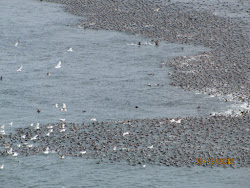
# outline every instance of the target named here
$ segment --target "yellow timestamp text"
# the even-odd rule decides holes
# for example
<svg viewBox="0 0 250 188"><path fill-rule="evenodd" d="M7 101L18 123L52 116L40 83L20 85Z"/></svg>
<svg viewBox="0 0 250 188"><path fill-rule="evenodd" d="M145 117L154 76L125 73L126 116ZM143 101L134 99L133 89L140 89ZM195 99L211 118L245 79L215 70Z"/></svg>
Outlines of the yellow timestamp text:
<svg viewBox="0 0 250 188"><path fill-rule="evenodd" d="M210 165L214 165L218 164L219 165L226 164L233 165L234 163L234 159L232 158L196 158L195 160L195 164L200 165L205 165L203 164Z"/></svg>

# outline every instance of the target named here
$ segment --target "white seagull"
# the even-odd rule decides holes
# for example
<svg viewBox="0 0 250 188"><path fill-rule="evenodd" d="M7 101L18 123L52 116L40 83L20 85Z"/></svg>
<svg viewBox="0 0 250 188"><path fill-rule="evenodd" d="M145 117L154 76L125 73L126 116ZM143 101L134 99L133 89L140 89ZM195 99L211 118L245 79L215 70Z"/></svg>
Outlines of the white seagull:
<svg viewBox="0 0 250 188"><path fill-rule="evenodd" d="M65 102L64 104L63 102L63 108L62 106L61 111L67 111L66 106Z"/></svg>
<svg viewBox="0 0 250 188"><path fill-rule="evenodd" d="M67 120L65 119L60 119L61 122L65 122Z"/></svg>
<svg viewBox="0 0 250 188"><path fill-rule="evenodd" d="M47 155L48 153L49 155L49 147L47 147L45 151L43 153Z"/></svg>
<svg viewBox="0 0 250 188"><path fill-rule="evenodd" d="M86 155L86 151L80 151L80 154L84 155L85 153Z"/></svg>
<svg viewBox="0 0 250 188"><path fill-rule="evenodd" d="M19 40L13 45L18 46L19 42Z"/></svg>
<svg viewBox="0 0 250 188"><path fill-rule="evenodd" d="M56 64L55 68L61 68L61 61L59 61L57 65Z"/></svg>
<svg viewBox="0 0 250 188"><path fill-rule="evenodd" d="M21 72L23 68L23 66L19 67L19 69L17 69L17 72Z"/></svg>
<svg viewBox="0 0 250 188"><path fill-rule="evenodd" d="M36 130L40 129L39 124L38 122L35 128Z"/></svg>
<svg viewBox="0 0 250 188"><path fill-rule="evenodd" d="M15 157L19 156L18 155L17 151L16 153L15 151L12 156Z"/></svg>
<svg viewBox="0 0 250 188"><path fill-rule="evenodd" d="M9 124L12 128L13 123L14 122L10 122Z"/></svg>
<svg viewBox="0 0 250 188"><path fill-rule="evenodd" d="M36 140L38 136L39 135L36 135L29 140Z"/></svg>
<svg viewBox="0 0 250 188"><path fill-rule="evenodd" d="M125 136L129 134L128 130L127 132L125 132L124 131L123 136Z"/></svg>
<svg viewBox="0 0 250 188"><path fill-rule="evenodd" d="M4 165L3 163L0 167L0 170L3 170L4 169Z"/></svg>
<svg viewBox="0 0 250 188"><path fill-rule="evenodd" d="M147 147L150 149L153 149L153 145Z"/></svg>
<svg viewBox="0 0 250 188"><path fill-rule="evenodd" d="M69 48L68 51L72 52L74 50L71 48Z"/></svg>
<svg viewBox="0 0 250 188"><path fill-rule="evenodd" d="M92 118L91 121L97 121L97 119L96 118Z"/></svg>

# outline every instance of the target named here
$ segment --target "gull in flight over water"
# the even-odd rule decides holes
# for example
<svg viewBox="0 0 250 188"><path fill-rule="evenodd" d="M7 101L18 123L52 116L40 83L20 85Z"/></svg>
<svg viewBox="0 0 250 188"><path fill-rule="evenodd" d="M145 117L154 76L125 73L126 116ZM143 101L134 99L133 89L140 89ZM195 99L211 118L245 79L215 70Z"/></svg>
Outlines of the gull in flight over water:
<svg viewBox="0 0 250 188"><path fill-rule="evenodd" d="M21 66L18 70L17 68L17 72L21 72L23 68L23 66Z"/></svg>
<svg viewBox="0 0 250 188"><path fill-rule="evenodd" d="M19 40L13 45L18 46L19 42Z"/></svg>
<svg viewBox="0 0 250 188"><path fill-rule="evenodd" d="M39 135L36 135L29 140L36 140L38 136Z"/></svg>
<svg viewBox="0 0 250 188"><path fill-rule="evenodd" d="M69 48L68 51L72 52L74 50L71 48Z"/></svg>
<svg viewBox="0 0 250 188"><path fill-rule="evenodd" d="M59 61L57 65L56 64L55 68L61 68L61 61Z"/></svg>
<svg viewBox="0 0 250 188"><path fill-rule="evenodd" d="M4 165L3 163L0 167L0 170L3 170L4 169Z"/></svg>

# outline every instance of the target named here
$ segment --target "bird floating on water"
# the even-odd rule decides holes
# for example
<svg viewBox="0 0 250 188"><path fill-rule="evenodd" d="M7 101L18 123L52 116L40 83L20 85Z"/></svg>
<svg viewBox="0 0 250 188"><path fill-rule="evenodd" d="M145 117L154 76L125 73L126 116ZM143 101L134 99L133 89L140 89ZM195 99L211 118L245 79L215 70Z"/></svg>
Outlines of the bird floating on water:
<svg viewBox="0 0 250 188"><path fill-rule="evenodd" d="M57 65L56 64L55 68L61 68L61 61L59 61Z"/></svg>
<svg viewBox="0 0 250 188"><path fill-rule="evenodd" d="M72 52L74 50L71 48L69 48L68 51Z"/></svg>
<svg viewBox="0 0 250 188"><path fill-rule="evenodd" d="M67 111L66 106L65 102L64 104L63 102L63 108L62 106L61 111Z"/></svg>
<svg viewBox="0 0 250 188"><path fill-rule="evenodd" d="M65 122L67 120L65 119L60 119L61 122Z"/></svg>
<svg viewBox="0 0 250 188"><path fill-rule="evenodd" d="M91 118L91 121L97 121L97 119L95 118Z"/></svg>
<svg viewBox="0 0 250 188"><path fill-rule="evenodd" d="M21 72L23 68L23 66L19 67L19 69L17 69L17 72Z"/></svg>

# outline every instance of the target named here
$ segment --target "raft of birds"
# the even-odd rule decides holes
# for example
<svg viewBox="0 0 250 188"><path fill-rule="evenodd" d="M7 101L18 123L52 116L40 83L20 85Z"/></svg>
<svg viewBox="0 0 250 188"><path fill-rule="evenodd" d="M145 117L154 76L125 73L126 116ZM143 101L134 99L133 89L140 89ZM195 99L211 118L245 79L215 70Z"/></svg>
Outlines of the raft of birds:
<svg viewBox="0 0 250 188"><path fill-rule="evenodd" d="M234 165L210 165L202 164L202 166L239 167L249 167L249 137L249 111L243 111L237 115L214 115L207 117L191 117L172 119L167 118L159 119L129 120L105 122L95 122L88 124L60 123L22 128L17 128L16 133L0 134L0 144L1 156L9 156L41 154L48 155L55 153L62 158L69 156L74 157L93 158L97 159L97 163L126 161L131 165L142 165L151 164L171 166L195 166L195 158L234 158ZM160 41L165 40L169 42L173 42L202 45L211 49L211 51L188 57L179 57L167 62L161 62L161 67L170 66L175 69L171 75L172 85L181 87L187 90L194 90L213 95L220 95L225 97L225 101L233 99L249 103L249 84L248 79L249 61L249 40L241 23L228 18L223 18L204 11L198 11L182 4L168 2L164 5L150 0L133 0L127 1L101 0L46 0L53 2L58 2L66 4L66 10L74 14L87 18L78 25L85 28L114 30L143 35L152 38L157 42L157 46L160 47ZM61 63L56 66L60 67Z"/></svg>
<svg viewBox="0 0 250 188"><path fill-rule="evenodd" d="M235 159L233 164L214 165L202 164L202 166L207 166L211 167L215 166L226 167L249 167L249 158L250 154L249 149L250 141L249 128L249 113L242 111L241 115L235 116L215 115L208 117L193 117L170 119L166 118L158 119L145 119L139 120L135 119L119 121L100 122L94 121L89 124L81 124L67 123L63 120L61 123L31 126L24 128L17 128L15 133L0 135L0 149L0 156L11 156L15 157L20 154L26 156L39 154L46 155L57 154L60 158L71 157L79 157L96 159L97 164L104 162L108 163L121 162L126 162L130 165L144 165L148 164L157 165L175 166L177 167L186 166L190 167L195 166L195 159L204 159L209 158L220 159Z"/></svg>

